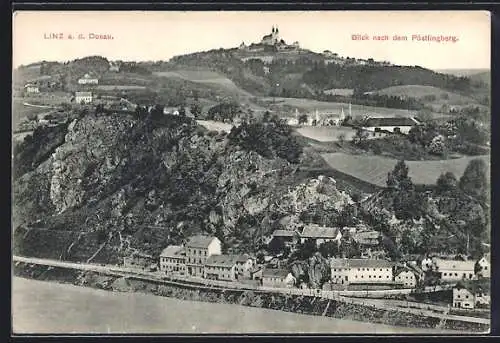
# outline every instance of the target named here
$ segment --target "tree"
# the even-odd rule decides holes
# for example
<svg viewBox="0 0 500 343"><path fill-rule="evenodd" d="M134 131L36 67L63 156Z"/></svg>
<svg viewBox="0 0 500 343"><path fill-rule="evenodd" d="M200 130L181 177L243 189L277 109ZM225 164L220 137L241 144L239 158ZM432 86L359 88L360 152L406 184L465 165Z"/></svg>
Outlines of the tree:
<svg viewBox="0 0 500 343"><path fill-rule="evenodd" d="M368 135L369 135L367 131L360 129L359 128L356 132L355 136L353 138L353 143L356 145L363 145L366 141L368 139Z"/></svg>
<svg viewBox="0 0 500 343"><path fill-rule="evenodd" d="M486 200L488 196L487 173L487 167L485 162L481 159L474 159L469 162L459 182L460 189L462 189L465 193L478 199L482 201Z"/></svg>
<svg viewBox="0 0 500 343"><path fill-rule="evenodd" d="M413 188L413 185L411 179L408 174L410 170L403 160L398 161L393 170L388 173L387 184L388 188L393 188L401 190L408 190Z"/></svg>
<svg viewBox="0 0 500 343"><path fill-rule="evenodd" d="M438 155L442 155L445 151L446 143L445 145L445 140L444 136L440 135L437 135L432 139L427 148L430 153L433 154Z"/></svg>
<svg viewBox="0 0 500 343"><path fill-rule="evenodd" d="M271 116L270 112L266 110L263 116L262 120L265 122L271 121L270 120Z"/></svg>
<svg viewBox="0 0 500 343"><path fill-rule="evenodd" d="M185 116L186 114L186 110L184 106L180 106L178 112L179 110L179 115L181 116Z"/></svg>
<svg viewBox="0 0 500 343"><path fill-rule="evenodd" d="M308 116L305 114L303 114L299 116L298 121L299 124L303 124L307 123L308 119Z"/></svg>
<svg viewBox="0 0 500 343"><path fill-rule="evenodd" d="M202 113L202 109L200 104L198 102L194 102L192 106L191 107L191 112L195 118L199 118L200 117Z"/></svg>
<svg viewBox="0 0 500 343"><path fill-rule="evenodd" d="M319 246L318 250L321 254L322 256L326 258L331 257L336 257L340 255L339 245L337 242L329 241L324 243L323 243Z"/></svg>
<svg viewBox="0 0 500 343"><path fill-rule="evenodd" d="M452 172L445 172L447 173L442 173L438 178L436 184L438 192L442 193L444 192L456 190L458 184L457 180L455 176Z"/></svg>

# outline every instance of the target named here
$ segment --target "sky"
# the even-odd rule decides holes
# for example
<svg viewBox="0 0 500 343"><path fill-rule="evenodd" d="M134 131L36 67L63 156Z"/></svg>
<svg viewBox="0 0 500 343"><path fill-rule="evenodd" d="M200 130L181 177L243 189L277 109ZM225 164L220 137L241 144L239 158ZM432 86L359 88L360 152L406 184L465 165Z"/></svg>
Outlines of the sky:
<svg viewBox="0 0 500 343"><path fill-rule="evenodd" d="M318 52L329 50L345 57L370 58L377 60L386 60L399 65L417 65L431 69L459 69L490 68L490 14L485 11L338 11L244 12L216 11L212 12L92 11L16 11L13 20L13 67L41 61L66 61L93 55L100 55L112 60L137 61L150 61L167 60L174 56L213 49L237 47L242 41L247 44L260 41L263 35L270 33L272 25L278 26L282 38L288 43L298 41L303 48ZM457 37L457 41L438 42L412 40L412 35ZM74 35L74 39L46 39L53 34ZM89 34L111 35L113 39L89 39ZM367 35L369 40L353 40L353 35ZM407 36L407 41L393 41L394 35ZM389 36L387 41L374 40L373 36ZM86 40L76 39L80 33Z"/></svg>

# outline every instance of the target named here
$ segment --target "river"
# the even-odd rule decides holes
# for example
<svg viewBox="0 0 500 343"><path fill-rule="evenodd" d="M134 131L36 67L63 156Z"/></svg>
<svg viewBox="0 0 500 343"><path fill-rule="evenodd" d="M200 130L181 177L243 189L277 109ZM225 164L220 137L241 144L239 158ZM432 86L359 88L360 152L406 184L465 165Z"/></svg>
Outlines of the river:
<svg viewBox="0 0 500 343"><path fill-rule="evenodd" d="M344 333L388 334L392 333L405 334L435 334L458 333L452 331L409 328L290 313L272 310L235 305L189 301L138 293L119 293L76 286L14 277L12 285L12 304L13 334L34 334L101 333L157 334L188 333L194 334L209 333L315 333L340 334Z"/></svg>

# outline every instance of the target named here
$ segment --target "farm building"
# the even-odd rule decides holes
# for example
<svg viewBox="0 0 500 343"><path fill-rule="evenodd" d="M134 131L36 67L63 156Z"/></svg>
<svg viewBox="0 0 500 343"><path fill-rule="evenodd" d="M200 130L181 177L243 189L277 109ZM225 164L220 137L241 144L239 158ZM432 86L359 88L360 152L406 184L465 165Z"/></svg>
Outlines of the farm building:
<svg viewBox="0 0 500 343"><path fill-rule="evenodd" d="M75 92L75 102L81 104L87 104L92 103L93 99L92 92Z"/></svg>
<svg viewBox="0 0 500 343"><path fill-rule="evenodd" d="M96 86L98 83L98 78L90 75L91 74L85 74L84 76L79 79L78 80L78 84L83 85L95 84Z"/></svg>
<svg viewBox="0 0 500 343"><path fill-rule="evenodd" d="M311 240L315 241L316 245L318 246L326 242L336 242L340 245L340 239L342 238L342 234L339 228L329 227L323 227L316 224L309 224L305 227L300 235L301 243L303 243L307 240Z"/></svg>
<svg viewBox="0 0 500 343"><path fill-rule="evenodd" d="M180 246L172 245L164 249L160 255L160 271L170 273L174 273L185 274L185 261L186 257L185 254L184 247Z"/></svg>
<svg viewBox="0 0 500 343"><path fill-rule="evenodd" d="M37 85L29 83L24 86L24 89L26 93L31 94L40 93L39 87Z"/></svg>
<svg viewBox="0 0 500 343"><path fill-rule="evenodd" d="M393 268L392 263L386 260L376 259L340 259L334 258L330 260L331 276L331 282L335 284L349 285L350 284L387 284L393 282Z"/></svg>
<svg viewBox="0 0 500 343"><path fill-rule="evenodd" d="M362 125L365 130L375 133L382 131L390 132L408 134L412 127L420 124L421 123L412 117L395 117L391 118L389 117L385 118L381 117L377 118L373 117L368 117Z"/></svg>

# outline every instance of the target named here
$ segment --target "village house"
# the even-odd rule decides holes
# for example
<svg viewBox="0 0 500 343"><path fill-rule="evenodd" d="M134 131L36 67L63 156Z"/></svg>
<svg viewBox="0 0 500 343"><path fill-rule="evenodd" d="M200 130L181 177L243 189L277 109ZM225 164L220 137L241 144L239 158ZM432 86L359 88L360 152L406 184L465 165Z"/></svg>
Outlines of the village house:
<svg viewBox="0 0 500 343"><path fill-rule="evenodd" d="M302 232L300 235L301 243L305 243L306 240L311 240L315 241L317 247L324 243L329 242L336 242L339 244L342 237L342 234L339 228L329 227L323 227L316 224L309 224L304 227Z"/></svg>
<svg viewBox="0 0 500 343"><path fill-rule="evenodd" d="M275 269L265 268L262 273L262 285L265 287L284 288L288 288L292 287L295 283L295 279L289 271L282 269Z"/></svg>
<svg viewBox="0 0 500 343"><path fill-rule="evenodd" d="M357 244L361 251L361 256L369 258L373 257L373 252L376 252L380 246L380 242L379 240L381 236L380 232L372 230L369 231L357 232L351 235L352 238Z"/></svg>
<svg viewBox="0 0 500 343"><path fill-rule="evenodd" d="M384 284L393 283L393 267L392 263L386 260L376 259L340 259L334 258L330 260L331 274L331 283L345 285L354 284Z"/></svg>
<svg viewBox="0 0 500 343"><path fill-rule="evenodd" d="M78 79L78 84L83 85L97 85L98 83L98 78L94 77L87 73L82 78Z"/></svg>
<svg viewBox="0 0 500 343"><path fill-rule="evenodd" d="M483 308L489 308L491 303L490 286L489 282L487 283L471 281L460 281L453 289L453 308L468 309Z"/></svg>
<svg viewBox="0 0 500 343"><path fill-rule="evenodd" d="M412 127L420 124L421 123L412 117L386 117L388 118L380 117L368 117L362 125L363 129L371 132L374 137L376 133L383 132L399 133L408 134Z"/></svg>
<svg viewBox="0 0 500 343"><path fill-rule="evenodd" d="M411 269L407 268L403 268L398 270L395 272L395 278L394 280L396 284L400 284L406 288L412 288L416 287L417 283L417 277L413 271Z"/></svg>
<svg viewBox="0 0 500 343"><path fill-rule="evenodd" d="M75 102L79 104L87 104L92 103L93 99L92 92L82 92L78 91L76 92L75 93Z"/></svg>
<svg viewBox="0 0 500 343"><path fill-rule="evenodd" d="M237 279L244 278L250 279L251 277L251 273L255 267L256 263L256 259L246 254L244 254L239 256L238 257L236 261L236 277Z"/></svg>
<svg viewBox="0 0 500 343"><path fill-rule="evenodd" d="M185 244L186 262L186 271L188 275L193 276L202 277L204 272L206 260L213 255L221 255L221 243L219 239L215 237L198 235L189 238L188 242Z"/></svg>
<svg viewBox="0 0 500 343"><path fill-rule="evenodd" d="M237 279L236 265L238 259L241 257L237 255L213 255L208 257L205 263L204 270L204 277L208 279L227 281L233 281Z"/></svg>
<svg viewBox="0 0 500 343"><path fill-rule="evenodd" d="M181 246L171 245L164 249L160 255L160 261L159 268L160 266L160 271L168 273L172 273L185 274L185 261L186 257L183 245Z"/></svg>
<svg viewBox="0 0 500 343"><path fill-rule="evenodd" d="M475 270L474 272L475 262L473 261L467 261L447 260L435 258L433 260L434 269L440 279L445 282L453 282L463 280L470 280L475 279Z"/></svg>
<svg viewBox="0 0 500 343"><path fill-rule="evenodd" d="M38 86L34 84L30 83L29 83L24 86L24 91L29 94L33 94L40 93L40 90Z"/></svg>
<svg viewBox="0 0 500 343"><path fill-rule="evenodd" d="M271 243L275 243L279 242L279 244L283 244L285 246L292 248L296 246L300 239L300 235L297 231L287 230L281 230L279 229L274 231L272 235L272 239Z"/></svg>
<svg viewBox="0 0 500 343"><path fill-rule="evenodd" d="M477 276L479 277L486 278L490 278L491 272L491 270L490 253L486 253L477 263L477 270L478 268Z"/></svg>

